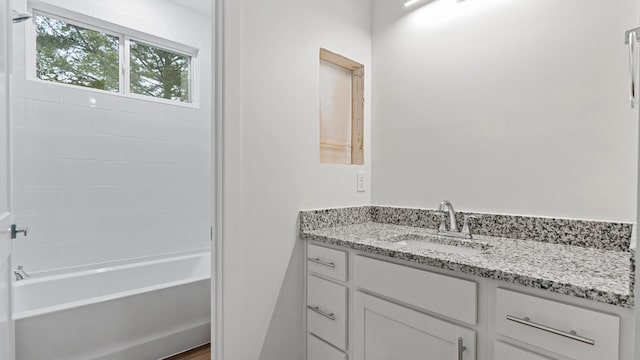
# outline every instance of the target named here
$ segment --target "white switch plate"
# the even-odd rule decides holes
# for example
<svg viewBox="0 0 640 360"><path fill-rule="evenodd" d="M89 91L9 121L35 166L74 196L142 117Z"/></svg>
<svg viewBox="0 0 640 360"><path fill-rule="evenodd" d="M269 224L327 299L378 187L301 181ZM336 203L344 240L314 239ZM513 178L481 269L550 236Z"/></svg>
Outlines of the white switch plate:
<svg viewBox="0 0 640 360"><path fill-rule="evenodd" d="M357 192L365 192L366 190L366 183L367 179L366 176L366 172L357 172Z"/></svg>

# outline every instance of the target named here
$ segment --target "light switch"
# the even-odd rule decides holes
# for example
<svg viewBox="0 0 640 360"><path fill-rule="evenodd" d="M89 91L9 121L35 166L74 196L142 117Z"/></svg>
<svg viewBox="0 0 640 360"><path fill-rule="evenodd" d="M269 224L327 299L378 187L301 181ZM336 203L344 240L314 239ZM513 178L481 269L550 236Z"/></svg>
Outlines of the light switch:
<svg viewBox="0 0 640 360"><path fill-rule="evenodd" d="M366 172L357 172L357 192L365 192L366 190Z"/></svg>

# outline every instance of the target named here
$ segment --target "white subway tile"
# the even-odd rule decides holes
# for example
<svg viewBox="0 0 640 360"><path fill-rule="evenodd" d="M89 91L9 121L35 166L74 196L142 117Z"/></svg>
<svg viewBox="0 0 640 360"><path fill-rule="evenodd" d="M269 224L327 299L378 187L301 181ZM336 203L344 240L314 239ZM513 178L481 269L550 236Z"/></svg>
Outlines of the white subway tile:
<svg viewBox="0 0 640 360"><path fill-rule="evenodd" d="M28 129L24 128L16 128L13 132L14 136L13 143L15 154L19 156L22 156L58 157L60 150L59 132L53 131Z"/></svg>
<svg viewBox="0 0 640 360"><path fill-rule="evenodd" d="M36 243L16 242L14 246L13 258L13 262L16 266L22 264L27 272L31 272L48 270L65 267L67 263L65 257L65 246L64 242L43 244L41 243Z"/></svg>
<svg viewBox="0 0 640 360"><path fill-rule="evenodd" d="M26 187L18 185L14 187L14 202L13 211L16 216L25 215L32 215L55 214L64 211L64 194L65 192L63 187Z"/></svg>
<svg viewBox="0 0 640 360"><path fill-rule="evenodd" d="M41 158L27 157L24 160L24 186L67 186L71 185L69 173L73 166L74 161L67 159Z"/></svg>
<svg viewBox="0 0 640 360"><path fill-rule="evenodd" d="M210 120L208 110L143 101L102 93L35 82L20 82L13 104L16 119L14 126L15 153L14 170L16 221L30 228L32 234L16 246L16 261L22 261L32 271L65 267L208 247L210 215ZM210 104L203 104L202 109L210 109Z"/></svg>

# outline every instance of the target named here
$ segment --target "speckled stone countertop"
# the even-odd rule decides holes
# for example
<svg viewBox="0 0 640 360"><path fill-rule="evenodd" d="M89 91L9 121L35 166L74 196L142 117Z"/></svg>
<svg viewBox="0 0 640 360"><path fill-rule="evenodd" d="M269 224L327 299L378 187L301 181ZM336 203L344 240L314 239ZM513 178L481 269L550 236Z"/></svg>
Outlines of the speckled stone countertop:
<svg viewBox="0 0 640 360"><path fill-rule="evenodd" d="M510 238L498 236L476 235L470 240L457 240L446 237L437 236L437 230L422 226L410 226L378 221L375 217L368 217L364 208L336 209L343 214L332 214L330 223L318 223L316 214L301 213L301 239L314 241L406 261L522 285L623 307L633 308L633 290L634 264L628 247L631 240L625 238L627 250L618 250L615 246L597 247L552 242ZM427 240L434 243L452 244L478 250L458 254L405 245L402 241L412 238Z"/></svg>

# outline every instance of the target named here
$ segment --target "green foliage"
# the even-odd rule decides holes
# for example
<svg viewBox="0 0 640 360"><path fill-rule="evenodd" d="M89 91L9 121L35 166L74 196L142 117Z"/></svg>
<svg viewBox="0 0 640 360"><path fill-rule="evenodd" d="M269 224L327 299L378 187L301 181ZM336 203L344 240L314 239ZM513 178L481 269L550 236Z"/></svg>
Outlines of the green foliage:
<svg viewBox="0 0 640 360"><path fill-rule="evenodd" d="M62 21L38 15L36 16L37 46L37 52L36 65L38 78L45 80L116 92L119 91L119 50L120 42L119 38L95 31L68 24Z"/></svg>
<svg viewBox="0 0 640 360"><path fill-rule="evenodd" d="M120 38L97 31L84 28L37 14L36 19L37 45L36 66L38 79L115 92L119 91ZM130 92L138 94L184 102L190 102L190 75L191 57L178 54L136 41L131 40L130 45Z"/></svg>
<svg viewBox="0 0 640 360"><path fill-rule="evenodd" d="M132 40L130 49L131 55L131 92L141 94L188 102L190 101L189 86L190 74L189 76L190 61L190 57L174 53L151 46Z"/></svg>

